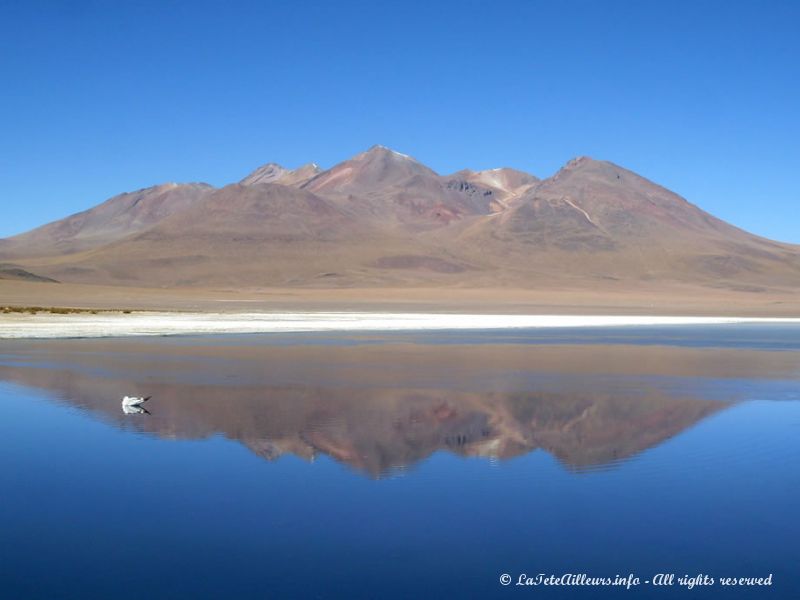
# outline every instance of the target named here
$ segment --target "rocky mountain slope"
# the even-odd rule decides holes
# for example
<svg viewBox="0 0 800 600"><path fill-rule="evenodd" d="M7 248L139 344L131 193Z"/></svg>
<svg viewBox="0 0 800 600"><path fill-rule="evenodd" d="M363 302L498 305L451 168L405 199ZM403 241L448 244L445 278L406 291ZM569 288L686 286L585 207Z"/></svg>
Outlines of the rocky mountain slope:
<svg viewBox="0 0 800 600"><path fill-rule="evenodd" d="M376 146L324 171L312 162L293 171L270 162L237 183L217 189L205 184L167 184L117 196L91 209L0 242L0 261L37 276L66 282L145 286L318 287L408 286L543 287L564 284L595 287L618 281L680 283L750 291L775 290L786 292L800 287L800 247L759 238L720 220L663 187L617 165L584 157L573 160L546 180L508 168L440 175L411 157L381 146Z"/></svg>

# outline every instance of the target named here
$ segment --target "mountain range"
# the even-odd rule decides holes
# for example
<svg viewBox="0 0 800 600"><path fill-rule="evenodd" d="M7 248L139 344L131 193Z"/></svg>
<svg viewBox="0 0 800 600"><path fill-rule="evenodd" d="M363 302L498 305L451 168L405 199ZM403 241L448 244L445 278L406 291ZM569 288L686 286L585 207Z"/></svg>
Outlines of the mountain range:
<svg viewBox="0 0 800 600"><path fill-rule="evenodd" d="M736 290L792 292L800 286L800 247L761 238L722 221L670 191L613 163L582 157L571 160L553 176L543 179L509 168L439 174L413 158L382 146L375 146L325 171L312 162L293 170L269 162L235 183L219 188L204 183L164 184L116 196L83 212L0 241L0 278L146 287L399 287L404 286L451 287L542 288L561 284L601 286L611 282L670 282Z"/></svg>

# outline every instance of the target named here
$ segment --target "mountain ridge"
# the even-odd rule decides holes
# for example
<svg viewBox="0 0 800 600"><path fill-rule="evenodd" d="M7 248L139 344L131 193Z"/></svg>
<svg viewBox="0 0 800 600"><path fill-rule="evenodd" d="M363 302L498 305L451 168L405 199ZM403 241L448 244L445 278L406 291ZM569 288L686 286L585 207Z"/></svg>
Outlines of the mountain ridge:
<svg viewBox="0 0 800 600"><path fill-rule="evenodd" d="M67 282L132 285L183 286L224 285L237 287L304 286L338 287L426 285L431 286L536 287L583 280L587 286L616 281L671 281L719 287L792 290L800 286L800 247L756 236L721 220L660 185L615 164L583 156L572 159L550 177L543 179L516 169L463 170L442 176L412 157L378 144L326 170L311 162L291 170L272 162L260 166L237 183L218 188L205 184L164 184L116 196L94 207L0 242L0 261L11 262L38 277Z"/></svg>

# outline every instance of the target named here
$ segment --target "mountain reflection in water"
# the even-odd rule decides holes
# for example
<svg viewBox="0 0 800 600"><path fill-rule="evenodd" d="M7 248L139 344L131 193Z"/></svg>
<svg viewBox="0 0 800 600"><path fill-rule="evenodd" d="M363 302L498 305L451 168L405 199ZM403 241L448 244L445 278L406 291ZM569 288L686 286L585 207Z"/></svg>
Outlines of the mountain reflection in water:
<svg viewBox="0 0 800 600"><path fill-rule="evenodd" d="M310 460L321 453L376 479L407 468L442 450L466 457L507 459L542 448L571 470L594 469L623 461L659 444L741 398L717 392L696 376L701 371L724 380L752 368L779 378L793 370L788 354L732 350L716 351L675 348L613 346L535 347L436 347L416 345L286 347L160 344L156 342L84 341L20 346L0 359L0 379L47 390L58 399L119 426L171 439L200 439L218 434L239 442L264 459L274 460L288 453ZM148 415L127 415L120 411L119 398L122 394L153 395Z"/></svg>
<svg viewBox="0 0 800 600"><path fill-rule="evenodd" d="M672 397L653 391L623 397L592 392L579 395L536 393L482 394L420 389L369 389L198 387L186 385L154 385L148 388L156 399L150 406L151 414L133 419L121 413L117 402L111 403L120 387L119 383L79 376L70 378L69 393L59 389L61 398L109 419L166 438L200 438L218 433L238 441L269 461L289 453L311 460L320 452L378 478L396 468L408 467L443 449L464 456L509 458L542 448L570 467L592 467L628 458L674 435L728 404L719 401ZM7 370L0 371L3 377L31 385L42 385L41 372L25 369L10 378ZM55 371L56 379L68 379L68 373Z"/></svg>
<svg viewBox="0 0 800 600"><path fill-rule="evenodd" d="M796 598L799 477L793 466L800 451L800 331L721 327L714 331L681 332L621 328L614 338L578 331L548 336L540 332L496 333L477 343L460 334L284 335L88 340L0 341L0 467L3 598L314 598L509 597L500 575L586 573L592 576L675 574L745 577L774 575L773 588L703 588L707 598ZM638 590L574 590L579 597L651 597L648 586ZM121 397L147 397L147 414L123 414ZM685 585L655 595L685 597Z"/></svg>

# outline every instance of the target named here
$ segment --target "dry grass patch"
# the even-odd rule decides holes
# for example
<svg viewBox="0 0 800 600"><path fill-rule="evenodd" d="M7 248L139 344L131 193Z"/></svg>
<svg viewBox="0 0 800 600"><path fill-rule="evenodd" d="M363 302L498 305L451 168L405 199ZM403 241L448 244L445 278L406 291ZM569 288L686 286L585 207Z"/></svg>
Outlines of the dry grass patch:
<svg viewBox="0 0 800 600"><path fill-rule="evenodd" d="M133 310L88 309L64 307L21 306L0 306L0 314L30 314L34 315L39 313L60 315L81 314L91 314L95 315L101 312L108 313L116 313L131 314Z"/></svg>

